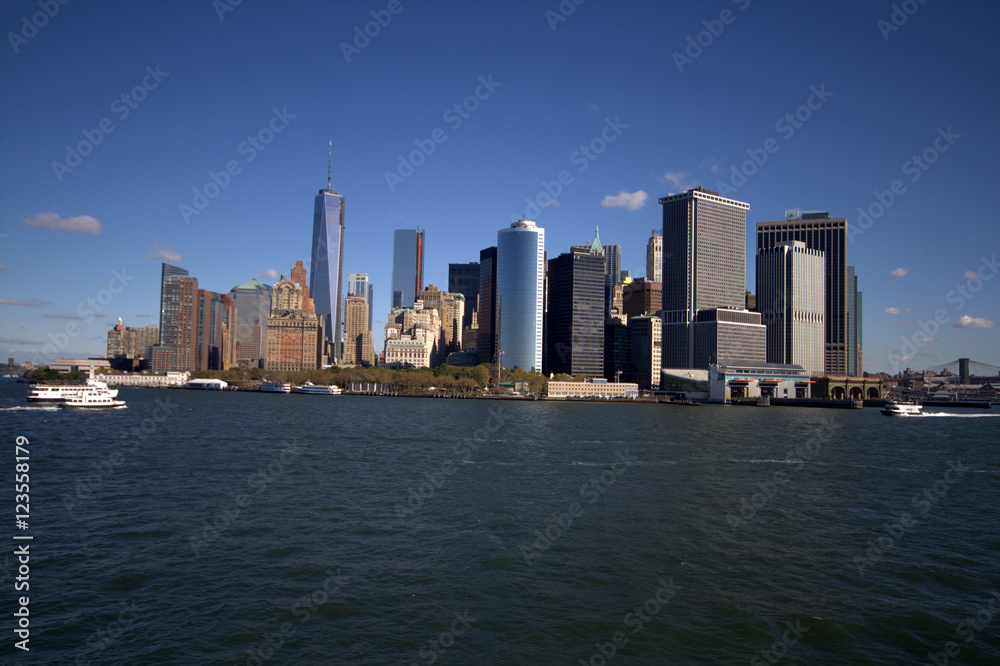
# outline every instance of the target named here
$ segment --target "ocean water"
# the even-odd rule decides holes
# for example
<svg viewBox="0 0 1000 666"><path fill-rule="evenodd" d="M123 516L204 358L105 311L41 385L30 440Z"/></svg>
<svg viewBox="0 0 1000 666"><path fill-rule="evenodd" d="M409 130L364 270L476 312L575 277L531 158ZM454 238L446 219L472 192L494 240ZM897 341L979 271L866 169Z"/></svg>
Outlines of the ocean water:
<svg viewBox="0 0 1000 666"><path fill-rule="evenodd" d="M4 627L0 661L14 664L724 664L1000 663L1000 411L935 409L917 418L887 418L872 410L448 400L121 389L128 408L93 413L27 405L26 385L0 381L0 422L13 475L15 437L30 440L30 528L15 527L13 483L8 485L7 552L0 557ZM17 596L30 595L30 653L15 649ZM30 543L30 592L15 592L16 546Z"/></svg>

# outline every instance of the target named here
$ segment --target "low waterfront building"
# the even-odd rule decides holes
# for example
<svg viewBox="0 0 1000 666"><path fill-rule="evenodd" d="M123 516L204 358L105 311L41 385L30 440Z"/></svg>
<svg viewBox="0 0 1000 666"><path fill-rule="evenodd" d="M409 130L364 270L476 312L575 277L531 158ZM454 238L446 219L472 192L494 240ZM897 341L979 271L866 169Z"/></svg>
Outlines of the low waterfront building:
<svg viewBox="0 0 1000 666"><path fill-rule="evenodd" d="M639 397L639 388L637 383L611 383L604 380L595 380L586 382L564 381L547 381L546 392L547 397L551 399L581 398L602 399L625 398L634 399Z"/></svg>
<svg viewBox="0 0 1000 666"><path fill-rule="evenodd" d="M744 362L735 362L730 364L709 366L709 402L726 403L736 400L757 398L763 396L778 398L810 398L813 383L809 375L801 366L792 364L775 364Z"/></svg>
<svg viewBox="0 0 1000 666"><path fill-rule="evenodd" d="M95 380L104 382L109 386L158 388L183 386L190 380L190 371L167 371L155 373L119 373L97 374Z"/></svg>

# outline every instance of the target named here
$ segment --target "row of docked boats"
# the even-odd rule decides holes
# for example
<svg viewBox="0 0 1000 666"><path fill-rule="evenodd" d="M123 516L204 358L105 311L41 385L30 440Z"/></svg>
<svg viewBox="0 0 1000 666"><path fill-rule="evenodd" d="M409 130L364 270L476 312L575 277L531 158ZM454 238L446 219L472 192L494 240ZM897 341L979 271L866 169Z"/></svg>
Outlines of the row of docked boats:
<svg viewBox="0 0 1000 666"><path fill-rule="evenodd" d="M90 375L85 384L37 384L32 387L27 396L28 402L39 403L72 408L104 408L125 407L125 401L117 399L118 389L109 388L106 383L94 379L93 367L91 368Z"/></svg>
<svg viewBox="0 0 1000 666"><path fill-rule="evenodd" d="M258 390L262 392L283 393L299 393L315 395L341 395L342 391L337 385L316 385L308 381L301 385L295 386L289 383L272 382L265 380L261 382Z"/></svg>

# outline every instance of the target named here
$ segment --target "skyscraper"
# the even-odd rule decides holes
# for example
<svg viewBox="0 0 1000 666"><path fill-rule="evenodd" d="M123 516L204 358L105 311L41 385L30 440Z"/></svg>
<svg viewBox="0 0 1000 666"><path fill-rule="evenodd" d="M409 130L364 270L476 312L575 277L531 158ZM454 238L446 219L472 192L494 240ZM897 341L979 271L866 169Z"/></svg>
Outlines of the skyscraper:
<svg viewBox="0 0 1000 666"><path fill-rule="evenodd" d="M463 322L463 329L472 326L473 315L477 308L477 304L480 291L480 265L477 261L467 263L449 263L448 282L448 292L462 294L465 298L465 310Z"/></svg>
<svg viewBox="0 0 1000 666"><path fill-rule="evenodd" d="M847 348L848 376L859 376L863 373L862 332L862 293L858 289L858 280L854 266L847 266L847 311L848 341Z"/></svg>
<svg viewBox="0 0 1000 666"><path fill-rule="evenodd" d="M392 290L392 308L405 308L412 307L418 294L423 288L424 231L419 229L413 230L394 230L393 245Z"/></svg>
<svg viewBox="0 0 1000 666"><path fill-rule="evenodd" d="M477 339L476 347L480 363L494 363L497 349L496 330L496 316L497 246L482 249L480 253L480 278Z"/></svg>
<svg viewBox="0 0 1000 666"><path fill-rule="evenodd" d="M573 375L582 374L594 377L604 377L605 257L600 251L575 248L569 252L548 261L548 309L546 319L546 339L545 372L563 373Z"/></svg>
<svg viewBox="0 0 1000 666"><path fill-rule="evenodd" d="M373 304L374 300L373 287L369 281L369 275L366 273L350 273L348 277L348 296L361 296L365 298L368 306L368 314L366 327L369 332L372 332L373 314Z"/></svg>
<svg viewBox="0 0 1000 666"><path fill-rule="evenodd" d="M294 371L320 368L323 362L325 318L317 314L306 312L303 307L303 296L305 289L303 285L282 275L280 280L272 289L271 312L268 321L267 350L265 367L269 370L285 370Z"/></svg>
<svg viewBox="0 0 1000 666"><path fill-rule="evenodd" d="M520 220L511 224L509 228L499 230L497 244L497 285L500 338L499 351L503 354L502 364L508 368L519 367L525 371L540 372L542 365L545 267L544 230L531 221Z"/></svg>
<svg viewBox="0 0 1000 666"><path fill-rule="evenodd" d="M331 188L329 169L327 189L321 189L315 198L310 274L310 281L307 295L313 299L316 314L323 318L326 338L330 343L332 356L330 362L335 363L341 355L343 287L342 283L345 207L344 197Z"/></svg>
<svg viewBox="0 0 1000 666"><path fill-rule="evenodd" d="M189 276L188 270L163 263L161 279L160 330L159 344L153 351L153 357L150 361L151 369L156 372L171 371L198 371L198 283L196 278Z"/></svg>
<svg viewBox="0 0 1000 666"><path fill-rule="evenodd" d="M730 362L735 360L764 361L764 331L759 314L745 311L745 220L749 204L722 197L718 193L699 187L682 193L660 198L659 202L663 207L663 322L662 333L664 366L674 368L703 368L712 363Z"/></svg>
<svg viewBox="0 0 1000 666"><path fill-rule="evenodd" d="M605 260L605 315L610 316L614 307L614 288L621 280L621 246L617 244L605 244L602 246ZM599 243L596 230L595 228L595 244Z"/></svg>
<svg viewBox="0 0 1000 666"><path fill-rule="evenodd" d="M197 342L198 370L227 370L236 364L235 351L237 315L235 302L229 294L221 294L199 288L198 295L198 313Z"/></svg>
<svg viewBox="0 0 1000 666"><path fill-rule="evenodd" d="M242 368L264 368L267 334L267 321L270 314L271 298L270 288L255 278L231 289L230 293L235 303L237 315L236 326L236 364Z"/></svg>
<svg viewBox="0 0 1000 666"><path fill-rule="evenodd" d="M347 365L363 365L370 366L374 364L374 357L372 336L367 323L369 319L369 306L365 298L360 295L351 295L346 298L345 311L345 339L343 363Z"/></svg>
<svg viewBox="0 0 1000 666"><path fill-rule="evenodd" d="M658 283L662 282L663 242L662 229L654 229L647 243L646 266L646 281Z"/></svg>
<svg viewBox="0 0 1000 666"><path fill-rule="evenodd" d="M822 376L824 371L825 341L825 259L823 251L810 249L802 241L784 241L773 247L758 250L756 260L756 292L758 309L766 326L766 362L772 363L801 365L811 376Z"/></svg>
<svg viewBox="0 0 1000 666"><path fill-rule="evenodd" d="M757 223L757 250L771 248L782 242L796 240L804 242L807 248L824 251L825 260L825 351L824 368L827 375L849 375L848 340L849 320L848 310L852 307L848 294L847 225L845 218L830 218L828 212L804 212L797 210L788 210L783 221Z"/></svg>

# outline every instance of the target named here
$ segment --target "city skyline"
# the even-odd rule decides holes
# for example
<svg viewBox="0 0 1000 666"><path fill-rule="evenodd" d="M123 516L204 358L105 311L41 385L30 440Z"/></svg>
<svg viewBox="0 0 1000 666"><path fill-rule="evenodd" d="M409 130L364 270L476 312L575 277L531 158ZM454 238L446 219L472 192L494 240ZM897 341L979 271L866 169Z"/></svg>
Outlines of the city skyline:
<svg viewBox="0 0 1000 666"><path fill-rule="evenodd" d="M350 60L339 47L373 19L369 5L241 5L220 16L211 4L137 6L112 2L96 6L69 4L24 44L8 45L0 66L9 87L25 93L0 100L7 122L0 154L0 195L5 213L0 231L0 344L8 356L30 358L50 344L60 356L98 355L117 316L129 327L156 323L159 261L182 265L215 290L257 279L270 284L296 259L308 257L310 198L324 183L321 145L334 138L336 188L352 201L343 270L369 272L373 284L389 285L391 230L417 226L430 232L423 283L447 284L448 263L474 262L497 229L522 215L546 228L552 255L560 253L599 224L604 238L622 247L622 269L645 276L645 245L659 218L655 199L699 185L748 203L745 286L753 288L754 224L782 218L788 208L830 211L851 225L850 256L864 289L864 369L872 371L928 367L962 357L996 363L999 309L994 252L1000 243L987 193L997 177L998 46L992 38L1000 13L993 5L923 6L895 31L881 30L892 8L858 2L829 7L733 2L735 21L713 36L719 14L706 6L642 4L643 26L624 19L612 8L588 2L553 24L544 4L484 8L410 5ZM805 27L821 25L851 48L835 61L819 55ZM0 9L3 32L20 33L23 17L38 12L37 2L14 1ZM181 49L167 36L197 26L193 48ZM373 334L379 339L387 313L382 295L374 310ZM538 55L510 53L511 37L534 44ZM735 123L728 105L734 95L746 99ZM607 36L600 46L591 39L597 29ZM59 259L38 268L41 254ZM302 34L288 49L287 34ZM435 77L415 76L430 67Z"/></svg>

